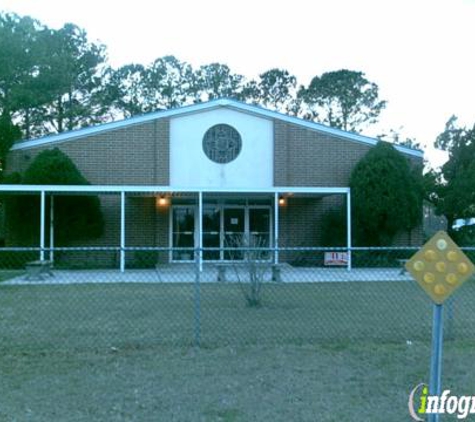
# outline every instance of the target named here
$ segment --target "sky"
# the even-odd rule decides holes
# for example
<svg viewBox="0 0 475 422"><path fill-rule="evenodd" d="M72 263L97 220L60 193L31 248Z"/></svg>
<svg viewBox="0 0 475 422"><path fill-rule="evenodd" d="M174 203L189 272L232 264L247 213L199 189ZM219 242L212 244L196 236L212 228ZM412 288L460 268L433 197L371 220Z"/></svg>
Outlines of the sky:
<svg viewBox="0 0 475 422"><path fill-rule="evenodd" d="M215 62L225 63L235 72L250 78L274 67L283 68L296 76L300 84L308 84L312 77L327 72L342 69L363 71L368 79L379 86L380 98L388 101L378 124L364 133L371 136L394 129L404 137L414 138L425 147L426 155L435 166L443 162L445 156L430 147L450 116L457 115L461 124L471 126L475 123L475 56L473 52L475 37L475 0L401 0L395 1L373 0L291 0L241 0L237 2L213 0L115 0L0 0L0 10L31 16L54 28L58 28L67 22L72 22L86 30L90 39L106 44L110 63L115 66L131 63L147 64L159 57L170 54L195 66Z"/></svg>

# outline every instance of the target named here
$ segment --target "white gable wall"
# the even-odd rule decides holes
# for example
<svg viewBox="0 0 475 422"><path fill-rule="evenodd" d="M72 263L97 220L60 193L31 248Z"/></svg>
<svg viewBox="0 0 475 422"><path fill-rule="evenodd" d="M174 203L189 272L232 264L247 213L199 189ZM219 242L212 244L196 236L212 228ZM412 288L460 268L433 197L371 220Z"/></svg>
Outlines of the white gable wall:
<svg viewBox="0 0 475 422"><path fill-rule="evenodd" d="M273 120L253 116L249 114L227 109L217 109L185 116L172 118L170 122L170 186L183 188L190 187L249 188L265 188L273 186L274 163L273 144ZM242 142L242 149L237 158L228 164L219 164L212 161L206 156L203 150L203 136L208 129L217 124L227 124L235 128L241 136Z"/></svg>

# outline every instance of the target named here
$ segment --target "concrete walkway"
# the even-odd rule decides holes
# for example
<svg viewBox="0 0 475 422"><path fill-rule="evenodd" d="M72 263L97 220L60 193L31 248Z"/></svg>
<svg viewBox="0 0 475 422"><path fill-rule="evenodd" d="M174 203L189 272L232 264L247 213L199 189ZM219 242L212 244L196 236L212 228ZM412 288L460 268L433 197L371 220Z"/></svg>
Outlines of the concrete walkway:
<svg viewBox="0 0 475 422"><path fill-rule="evenodd" d="M43 276L43 280L26 280L24 275L6 281L1 285L41 285L64 284L106 283L193 283L196 279L196 266L192 264L171 264L162 266L156 269L134 270L136 269L126 270L122 273L117 270L53 270L54 276ZM293 267L288 264L281 264L281 282L286 283L329 282L347 282L382 281L386 282L397 281L408 281L412 279L407 272L402 275L399 268L357 268L349 271L345 268L299 267ZM230 266L225 271L226 282L248 281L249 276L249 268ZM200 282L206 283L217 282L218 278L218 268L214 265L210 264L204 266L200 276ZM270 268L258 270L265 282L272 282L272 276Z"/></svg>

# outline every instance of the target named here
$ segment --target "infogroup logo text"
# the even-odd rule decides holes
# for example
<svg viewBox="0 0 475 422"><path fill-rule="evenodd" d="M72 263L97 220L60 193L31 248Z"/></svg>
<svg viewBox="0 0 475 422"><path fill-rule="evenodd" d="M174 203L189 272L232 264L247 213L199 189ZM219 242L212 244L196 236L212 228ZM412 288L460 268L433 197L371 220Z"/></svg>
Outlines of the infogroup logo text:
<svg viewBox="0 0 475 422"><path fill-rule="evenodd" d="M428 388L427 384L421 383L412 390L409 396L408 406L411 417L416 421L424 422L423 416L430 414L445 414L456 415L458 420L466 419L469 414L475 414L475 396L459 396L451 395L451 390L444 390L440 396L434 396L428 395Z"/></svg>

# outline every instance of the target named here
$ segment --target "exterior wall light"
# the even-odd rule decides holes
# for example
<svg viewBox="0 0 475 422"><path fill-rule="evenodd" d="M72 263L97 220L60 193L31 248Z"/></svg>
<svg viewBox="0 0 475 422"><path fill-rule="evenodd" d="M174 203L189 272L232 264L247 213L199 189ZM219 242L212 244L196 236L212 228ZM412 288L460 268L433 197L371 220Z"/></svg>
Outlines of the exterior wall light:
<svg viewBox="0 0 475 422"><path fill-rule="evenodd" d="M278 202L280 206L282 206L286 205L286 199L282 196L280 196Z"/></svg>
<svg viewBox="0 0 475 422"><path fill-rule="evenodd" d="M168 198L164 195L160 195L158 199L157 200L157 205L161 207L167 206L169 203L169 202Z"/></svg>

